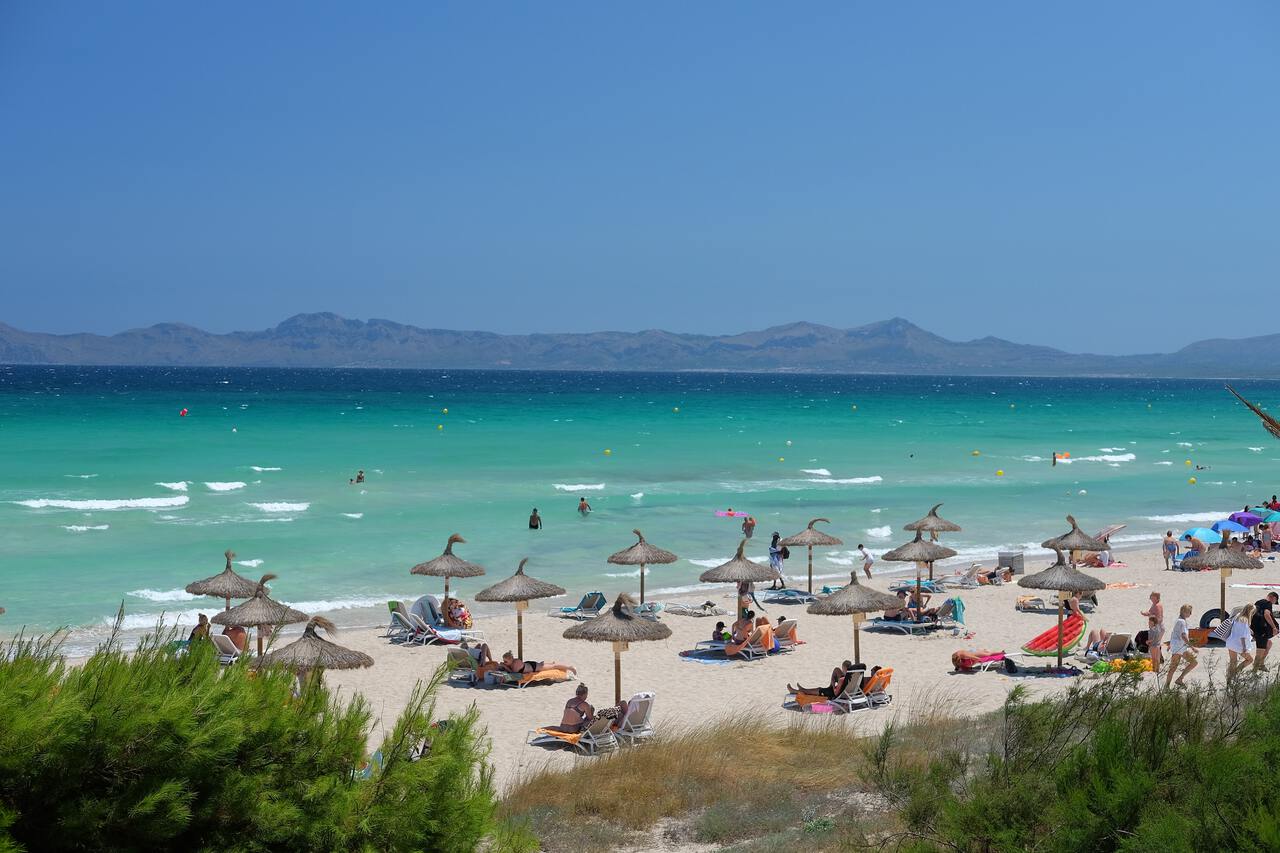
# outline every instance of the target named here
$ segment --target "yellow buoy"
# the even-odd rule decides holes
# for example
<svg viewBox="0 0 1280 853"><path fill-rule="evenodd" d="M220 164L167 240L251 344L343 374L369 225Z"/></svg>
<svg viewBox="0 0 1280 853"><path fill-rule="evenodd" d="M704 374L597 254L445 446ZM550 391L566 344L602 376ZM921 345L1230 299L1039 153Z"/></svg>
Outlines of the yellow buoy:
<svg viewBox="0 0 1280 853"><path fill-rule="evenodd" d="M785 458L783 457L779 457L778 460L780 462L784 462L785 460Z"/></svg>
<svg viewBox="0 0 1280 853"><path fill-rule="evenodd" d="M673 413L679 413L681 409L677 406L678 407L673 407Z"/></svg>
<svg viewBox="0 0 1280 853"><path fill-rule="evenodd" d="M980 451L975 449L971 453L972 456L976 457L980 455Z"/></svg>
<svg viewBox="0 0 1280 853"><path fill-rule="evenodd" d="M1003 477L1005 472L1001 469L996 471L996 476L999 477Z"/></svg>
<svg viewBox="0 0 1280 853"><path fill-rule="evenodd" d="M792 442L791 440L787 440L785 443L787 447L791 447L792 446Z"/></svg>
<svg viewBox="0 0 1280 853"><path fill-rule="evenodd" d="M442 424L438 424L437 427L438 430L443 430L443 426Z"/></svg>
<svg viewBox="0 0 1280 853"><path fill-rule="evenodd" d="M1197 480L1194 476L1188 479L1189 484L1196 484Z"/></svg>
<svg viewBox="0 0 1280 853"><path fill-rule="evenodd" d="M603 451L605 456L611 455L612 450L607 448Z"/></svg>
<svg viewBox="0 0 1280 853"><path fill-rule="evenodd" d="M1190 467L1192 464L1192 460L1188 459L1186 460L1185 461L1185 466L1186 466Z"/></svg>

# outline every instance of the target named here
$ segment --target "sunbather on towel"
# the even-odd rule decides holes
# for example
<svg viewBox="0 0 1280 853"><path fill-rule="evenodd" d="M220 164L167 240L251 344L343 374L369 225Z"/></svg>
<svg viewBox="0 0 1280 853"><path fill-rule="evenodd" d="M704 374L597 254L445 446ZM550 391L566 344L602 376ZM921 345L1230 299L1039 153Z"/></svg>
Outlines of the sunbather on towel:
<svg viewBox="0 0 1280 853"><path fill-rule="evenodd" d="M806 688L799 684L794 686L787 684L788 691L797 695L807 695L830 699L834 698L842 692L846 682L853 672L860 676L865 667L864 663L856 666L849 660L845 660L841 665L832 670L828 687Z"/></svg>
<svg viewBox="0 0 1280 853"><path fill-rule="evenodd" d="M507 672L514 674L526 674L554 669L567 671L576 675L576 666L554 661L531 661L515 658L511 651L506 651L502 657L501 668Z"/></svg>
<svg viewBox="0 0 1280 853"><path fill-rule="evenodd" d="M588 690L586 684L579 684L575 691L575 696L566 702L560 724L546 727L547 730L568 733L580 732L587 727L595 716L594 708L587 702Z"/></svg>

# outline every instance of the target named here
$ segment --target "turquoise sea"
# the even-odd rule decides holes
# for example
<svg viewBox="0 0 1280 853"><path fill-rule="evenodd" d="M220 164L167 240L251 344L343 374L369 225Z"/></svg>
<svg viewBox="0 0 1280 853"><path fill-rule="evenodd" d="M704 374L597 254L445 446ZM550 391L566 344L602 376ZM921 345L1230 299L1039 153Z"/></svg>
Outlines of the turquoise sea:
<svg viewBox="0 0 1280 853"><path fill-rule="evenodd" d="M276 595L305 611L367 622L386 599L440 591L439 580L408 575L409 566L438 554L450 532L468 539L458 553L489 568L489 577L454 582L465 596L513 572L520 557L530 557L527 572L580 592L635 588L634 572L606 564L605 556L632 543L632 527L683 559L651 570L650 591L696 590L698 573L730 556L739 538L739 523L713 515L728 507L753 513L760 523L748 554L764 559L769 532L795 533L812 517L825 516L846 545L815 555L815 574L824 579L846 576L859 541L877 554L905 540L901 527L941 500L944 515L965 528L946 540L967 560L1062 533L1068 511L1090 530L1124 522L1117 545L1153 541L1165 530L1210 521L1279 490L1280 447L1216 381L715 374L639 374L443 371L0 367L0 606L0 634L72 626L72 647L98 641L122 600L131 630L152 626L161 612L189 615L218 605L183 594L186 582L218 572L230 547L243 573L277 572ZM1242 383L1240 390L1265 405L1280 396L1275 383ZM526 518L536 505L546 529L529 531ZM595 509L585 520L574 511L584 495ZM1052 452L1071 453L1071 463L1050 467ZM362 467L368 475L363 487L347 482ZM797 553L788 573L804 574Z"/></svg>

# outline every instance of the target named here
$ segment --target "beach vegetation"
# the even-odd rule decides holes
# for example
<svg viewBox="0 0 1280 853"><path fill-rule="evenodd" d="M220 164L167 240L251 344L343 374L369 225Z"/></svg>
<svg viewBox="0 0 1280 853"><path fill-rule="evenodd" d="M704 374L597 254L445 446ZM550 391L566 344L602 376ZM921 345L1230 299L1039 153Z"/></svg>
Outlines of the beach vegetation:
<svg viewBox="0 0 1280 853"><path fill-rule="evenodd" d="M885 718L880 732L860 736L838 719L731 717L691 731L661 736L628 752L577 763L572 771L542 771L524 779L504 798L503 815L529 825L551 851L575 846L559 827L580 826L587 817L613 829L598 833L622 843L708 843L739 851L884 849L918 851L1100 851L1280 849L1280 789L1265 783L1280 760L1280 684L1266 677L1248 676L1185 690L1160 690L1135 673L1085 680L1059 695L1035 700L1016 687L1000 710L976 719L945 719L937 708L923 719Z"/></svg>
<svg viewBox="0 0 1280 853"><path fill-rule="evenodd" d="M66 664L55 639L17 639L0 652L0 851L81 849L390 850L470 851L485 843L495 850L536 848L519 827L499 826L485 739L473 711L439 720L435 713L435 695L444 671L416 687L408 704L373 756L369 755L370 707L361 696L339 696L313 678L296 694L293 674L282 669L253 670L245 660L221 667L211 644L198 642L177 655L169 636L148 636L127 654L113 638L79 666Z"/></svg>

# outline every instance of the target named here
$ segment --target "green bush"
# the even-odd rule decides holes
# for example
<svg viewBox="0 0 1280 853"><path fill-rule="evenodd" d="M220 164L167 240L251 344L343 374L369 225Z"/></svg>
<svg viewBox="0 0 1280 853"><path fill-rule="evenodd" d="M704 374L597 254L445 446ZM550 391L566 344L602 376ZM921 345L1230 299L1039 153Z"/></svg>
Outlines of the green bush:
<svg viewBox="0 0 1280 853"><path fill-rule="evenodd" d="M195 643L188 654L174 655L157 635L127 655L113 640L78 668L67 666L50 640L13 642L0 659L0 851L85 849L386 850L470 851L495 830L495 800L485 745L474 712L451 718L446 728L433 727L434 695L444 671L419 687L371 766L365 759L371 712L361 696L339 701L315 679L296 697L290 672L252 670L244 663L221 667L209 643ZM525 837L507 832L502 847L528 845Z"/></svg>

